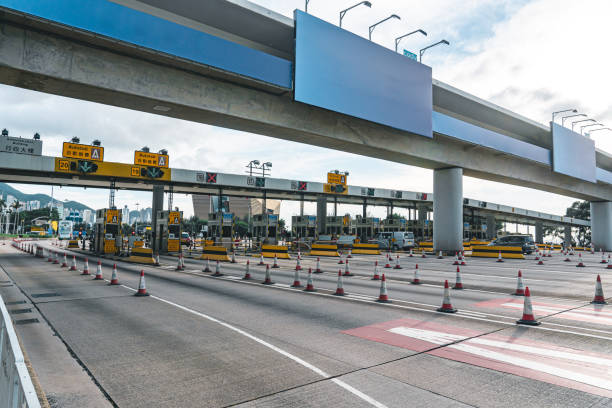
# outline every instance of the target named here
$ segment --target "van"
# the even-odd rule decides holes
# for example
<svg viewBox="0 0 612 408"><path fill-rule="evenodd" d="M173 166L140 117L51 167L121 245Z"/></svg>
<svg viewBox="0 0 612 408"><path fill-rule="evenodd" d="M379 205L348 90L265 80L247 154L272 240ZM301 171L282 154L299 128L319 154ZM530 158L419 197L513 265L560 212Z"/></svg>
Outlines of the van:
<svg viewBox="0 0 612 408"><path fill-rule="evenodd" d="M390 249L395 250L402 249L407 250L412 249L415 245L414 234L411 232L382 232L373 237L375 238L370 240L367 242L378 244L381 249Z"/></svg>

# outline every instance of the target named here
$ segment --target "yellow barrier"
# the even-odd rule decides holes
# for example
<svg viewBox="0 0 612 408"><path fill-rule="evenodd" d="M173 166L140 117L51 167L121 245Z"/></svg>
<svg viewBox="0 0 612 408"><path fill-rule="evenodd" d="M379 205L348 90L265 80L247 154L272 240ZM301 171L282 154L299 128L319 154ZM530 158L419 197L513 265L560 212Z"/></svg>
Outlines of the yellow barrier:
<svg viewBox="0 0 612 408"><path fill-rule="evenodd" d="M313 244L310 251L309 255L314 256L326 256L339 257L338 248L336 244Z"/></svg>
<svg viewBox="0 0 612 408"><path fill-rule="evenodd" d="M487 241L481 240L473 239L469 241L471 246L478 245L487 245L491 242L489 241Z"/></svg>
<svg viewBox="0 0 612 408"><path fill-rule="evenodd" d="M203 249L203 253L199 259L208 260L230 262L230 257L229 257L227 248L220 246L205 246Z"/></svg>
<svg viewBox="0 0 612 408"><path fill-rule="evenodd" d="M351 252L353 254L379 255L381 254L381 252L378 244L365 244L357 243L353 245Z"/></svg>
<svg viewBox="0 0 612 408"><path fill-rule="evenodd" d="M275 256L279 259L291 259L290 255L289 255L287 246L275 245L262 245L261 255L265 258L274 258ZM259 256L258 254L253 256Z"/></svg>
<svg viewBox="0 0 612 408"><path fill-rule="evenodd" d="M433 242L431 241L424 241L418 243L418 249L420 249L422 253L428 252L429 253L433 253L434 249L433 248Z"/></svg>
<svg viewBox="0 0 612 408"><path fill-rule="evenodd" d="M144 241L134 241L133 246L135 248L143 248L144 246Z"/></svg>
<svg viewBox="0 0 612 408"><path fill-rule="evenodd" d="M72 240L69 240L67 248L71 249L75 248L79 249L78 240L74 239L75 240L71 239Z"/></svg>
<svg viewBox="0 0 612 408"><path fill-rule="evenodd" d="M463 244L463 250L466 251L471 251L472 249L472 243L469 241L464 241Z"/></svg>
<svg viewBox="0 0 612 408"><path fill-rule="evenodd" d="M562 245L556 244L554 244L553 247L554 250L562 250Z"/></svg>
<svg viewBox="0 0 612 408"><path fill-rule="evenodd" d="M214 240L204 240L203 243L203 247L212 246L216 245Z"/></svg>
<svg viewBox="0 0 612 408"><path fill-rule="evenodd" d="M153 256L153 251L151 248L135 247L131 250L130 255L127 260L129 262L149 264L156 264L155 260Z"/></svg>
<svg viewBox="0 0 612 408"><path fill-rule="evenodd" d="M525 259L522 251L522 247L508 246L492 246L472 245L472 257L478 257L497 258L501 251L502 258L515 259Z"/></svg>

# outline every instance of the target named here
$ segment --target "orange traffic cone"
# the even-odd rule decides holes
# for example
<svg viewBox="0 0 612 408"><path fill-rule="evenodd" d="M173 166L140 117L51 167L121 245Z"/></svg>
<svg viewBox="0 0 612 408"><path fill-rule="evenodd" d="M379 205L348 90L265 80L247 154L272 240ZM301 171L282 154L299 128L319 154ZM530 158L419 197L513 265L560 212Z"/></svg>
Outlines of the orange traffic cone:
<svg viewBox="0 0 612 408"><path fill-rule="evenodd" d="M380 280L379 272L378 267L378 261L375 261L374 271L374 275L371 280Z"/></svg>
<svg viewBox="0 0 612 408"><path fill-rule="evenodd" d="M275 283L271 280L271 276L270 269L269 265L266 265L265 280L261 284L270 285Z"/></svg>
<svg viewBox="0 0 612 408"><path fill-rule="evenodd" d="M600 275L597 275L596 285L595 294L593 301L590 303L597 304L607 304L604 297L602 285Z"/></svg>
<svg viewBox="0 0 612 408"><path fill-rule="evenodd" d="M336 291L334 294L334 295L339 296L344 296L345 294L343 287L342 274L341 270L338 271L338 276L337 287Z"/></svg>
<svg viewBox="0 0 612 408"><path fill-rule="evenodd" d="M275 253L274 258L274 259L273 263L272 268L279 268L277 255Z"/></svg>
<svg viewBox="0 0 612 408"><path fill-rule="evenodd" d="M383 272L382 276L380 290L379 299L378 297L377 302L384 303L390 303L391 301L389 300L387 291L385 274Z"/></svg>
<svg viewBox="0 0 612 408"><path fill-rule="evenodd" d="M516 296L524 296L525 294L525 292L522 278L522 274L521 270L518 271L517 282L517 286L516 290L514 294Z"/></svg>
<svg viewBox="0 0 612 408"><path fill-rule="evenodd" d="M345 269L344 276L351 277L355 275L351 273L349 269L349 262L347 258L345 265Z"/></svg>
<svg viewBox="0 0 612 408"><path fill-rule="evenodd" d="M135 296L149 296L149 294L147 291L145 284L145 279L144 270L141 270L140 276L139 285L137 292L136 291Z"/></svg>
<svg viewBox="0 0 612 408"><path fill-rule="evenodd" d="M413 284L417 284L417 285L421 283L420 281L418 264L416 264L412 281L409 283Z"/></svg>
<svg viewBox="0 0 612 408"><path fill-rule="evenodd" d="M218 259L216 262L215 268L215 272L210 276L218 277L223 276L223 275L220 270L220 263Z"/></svg>
<svg viewBox="0 0 612 408"><path fill-rule="evenodd" d="M119 285L118 277L117 272L117 268L115 263L113 266L111 278L109 285ZM100 271L100 277L102 276ZM97 277L96 278L97 280Z"/></svg>
<svg viewBox="0 0 612 408"><path fill-rule="evenodd" d="M453 285L453 289L461 290L463 287L461 278L460 274L460 270L459 266L457 266L456 273L456 281L454 287Z"/></svg>
<svg viewBox="0 0 612 408"><path fill-rule="evenodd" d="M585 267L584 263L582 262L582 258L580 252L579 254L579 261L577 265L575 266L578 267Z"/></svg>
<svg viewBox="0 0 612 408"><path fill-rule="evenodd" d="M517 324L534 325L540 325L540 323L536 320L534 315L530 297L530 292L528 287L525 288L524 306L523 315L521 319L516 322Z"/></svg>
<svg viewBox="0 0 612 408"><path fill-rule="evenodd" d="M453 308L451 303L450 296L450 292L449 287L448 280L445 280L443 302L441 307L436 310L439 312L449 313L453 313L457 312L457 309Z"/></svg>
<svg viewBox="0 0 612 408"><path fill-rule="evenodd" d="M396 257L396 262L394 268L395 269L402 269L402 268L400 264L400 258L398 254Z"/></svg>
<svg viewBox="0 0 612 408"><path fill-rule="evenodd" d="M504 262L503 260L501 251L499 251L497 261L495 262Z"/></svg>
<svg viewBox="0 0 612 408"><path fill-rule="evenodd" d="M246 262L245 270L245 274L243 278L241 279L246 280L251 280L252 278L250 272L250 263L248 259Z"/></svg>
<svg viewBox="0 0 612 408"><path fill-rule="evenodd" d="M316 266L314 273L321 274L319 273L323 273L323 272L320 266L320 259L321 258L317 257Z"/></svg>
<svg viewBox="0 0 612 408"><path fill-rule="evenodd" d="M316 292L316 289L314 288L312 274L312 270L310 267L308 271L308 276L306 288L305 287L304 291L309 292Z"/></svg>
<svg viewBox="0 0 612 408"><path fill-rule="evenodd" d="M301 284L299 276L299 269L295 268L297 269L294 272L294 281L291 287L298 288L303 287Z"/></svg>

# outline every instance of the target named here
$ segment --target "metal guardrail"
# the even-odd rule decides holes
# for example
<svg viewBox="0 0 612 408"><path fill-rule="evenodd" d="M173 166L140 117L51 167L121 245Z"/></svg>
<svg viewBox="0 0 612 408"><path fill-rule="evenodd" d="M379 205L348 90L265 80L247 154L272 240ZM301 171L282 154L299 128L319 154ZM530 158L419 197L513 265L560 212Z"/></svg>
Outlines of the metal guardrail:
<svg viewBox="0 0 612 408"><path fill-rule="evenodd" d="M0 407L21 408L40 408L41 406L25 363L23 354L18 341L12 322L11 318L1 296L0 297L0 310L2 317L0 321Z"/></svg>

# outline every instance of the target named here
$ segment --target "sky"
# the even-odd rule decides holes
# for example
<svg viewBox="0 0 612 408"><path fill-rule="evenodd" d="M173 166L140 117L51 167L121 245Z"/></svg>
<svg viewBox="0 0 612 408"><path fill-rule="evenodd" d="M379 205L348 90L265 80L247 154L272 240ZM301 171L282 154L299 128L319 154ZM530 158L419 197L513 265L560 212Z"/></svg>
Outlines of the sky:
<svg viewBox="0 0 612 408"><path fill-rule="evenodd" d="M450 45L433 48L425 54L423 62L432 66L434 78L546 125L553 111L574 108L607 125L612 125L612 84L609 73L612 57L604 42L612 36L612 0L585 0L580 2L565 0L436 0L422 1L372 0L372 9L361 6L349 11L343 21L343 28L367 38L368 26L393 13L400 16L402 20L391 20L377 27L373 34L373 41L392 49L395 37L420 28L428 33L428 37L414 36L404 39L400 47L417 53L420 48L443 39L449 40ZM350 171L349 184L425 192L433 192L433 171L317 147L145 113L0 85L1 116L0 127L9 129L11 135L29 137L36 132L42 134L44 155L61 155L61 143L77 135L85 144L99 138L105 148L105 158L109 161L132 162L134 151L146 145L155 151L165 148L169 150L171 167L244 174L246 164L253 159L273 162L272 177L324 181L327 171L334 169ZM464 177L464 197L562 215L575 199L535 190ZM54 189L55 198L81 201L94 209L106 207L109 193L103 190L71 188ZM355 0L310 0L309 13L337 25L339 11L353 4ZM121 190L116 193L116 206L150 206L151 194ZM291 18L294 8L305 8L302 0L255 0L259 4ZM591 135L598 148L612 152L612 132L602 130ZM188 216L193 214L191 197L175 193L174 202ZM299 203L283 202L280 216L288 221L299 212ZM42 192L50 194L50 186L12 185L26 193ZM339 212L361 213L360 206L339 206ZM374 216L384 216L385 208L370 208L369 213ZM305 214L315 214L315 204L305 204Z"/></svg>

